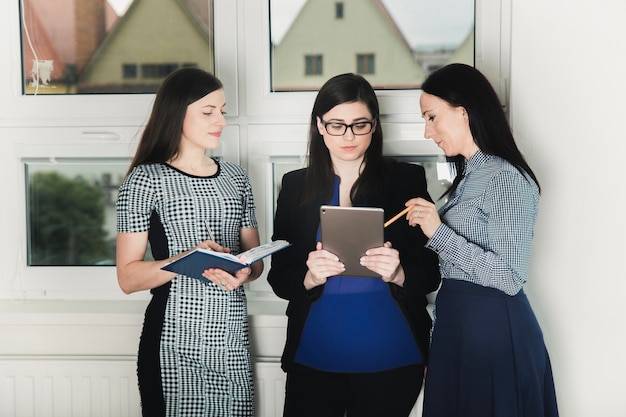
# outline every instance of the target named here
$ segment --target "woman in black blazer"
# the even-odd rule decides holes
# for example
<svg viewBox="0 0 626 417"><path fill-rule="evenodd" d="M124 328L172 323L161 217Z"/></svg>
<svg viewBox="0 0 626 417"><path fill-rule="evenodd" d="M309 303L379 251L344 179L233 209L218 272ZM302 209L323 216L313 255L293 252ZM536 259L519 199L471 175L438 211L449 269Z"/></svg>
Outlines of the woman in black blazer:
<svg viewBox="0 0 626 417"><path fill-rule="evenodd" d="M406 201L418 195L430 201L423 167L416 165L396 162L382 156L382 128L380 124L378 103L373 88L363 77L353 74L342 74L328 80L318 93L311 116L309 140L309 162L307 168L284 174L275 217L273 239L287 239L292 246L273 255L268 281L278 296L289 301L287 339L281 363L287 374L285 416L350 416L408 416L420 391L427 361L431 320L426 308L426 295L438 288L440 281L437 255L424 247L426 239L420 229L409 226L407 221L397 221L385 228L385 243L383 247L372 249L362 259L362 265L379 274L380 278L351 277L340 275L344 267L334 254L324 250L319 242L320 205L383 207L387 219L404 209Z"/></svg>

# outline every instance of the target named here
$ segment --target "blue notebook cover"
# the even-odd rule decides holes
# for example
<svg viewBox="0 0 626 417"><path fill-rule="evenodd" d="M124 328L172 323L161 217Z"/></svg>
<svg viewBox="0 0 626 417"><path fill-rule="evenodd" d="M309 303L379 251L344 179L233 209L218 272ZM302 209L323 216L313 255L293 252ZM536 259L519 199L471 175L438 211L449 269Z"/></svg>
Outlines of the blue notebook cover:
<svg viewBox="0 0 626 417"><path fill-rule="evenodd" d="M162 267L161 269L198 279L207 280L202 275L204 270L210 268L219 268L233 274L240 269L247 267L259 260L291 245L288 241L278 240L251 249L242 253L237 256L227 253L222 253L204 249L197 249L178 259ZM240 262L239 258L244 256L247 258L245 263Z"/></svg>

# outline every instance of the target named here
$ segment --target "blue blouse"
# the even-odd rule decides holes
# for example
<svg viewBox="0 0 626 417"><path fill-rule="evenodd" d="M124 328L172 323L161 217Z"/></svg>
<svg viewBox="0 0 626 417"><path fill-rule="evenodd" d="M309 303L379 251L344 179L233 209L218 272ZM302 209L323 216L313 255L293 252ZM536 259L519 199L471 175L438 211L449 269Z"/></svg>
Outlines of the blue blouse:
<svg viewBox="0 0 626 417"><path fill-rule="evenodd" d="M534 181L526 176L504 159L478 151L467 161L464 176L450 199L440 210L440 215L443 222L426 245L440 256L441 278L464 280L480 285L498 289L509 295L516 295L527 280L534 227L538 211L539 199L539 190Z"/></svg>
<svg viewBox="0 0 626 417"><path fill-rule="evenodd" d="M295 362L324 371L353 373L362 372L375 372L423 362L421 356L407 322L399 307L390 294L388 284L377 278L335 276L328 279L321 297L312 306L307 319L295 358ZM339 183L336 178L335 192L330 205L338 205ZM318 230L318 242L320 238Z"/></svg>

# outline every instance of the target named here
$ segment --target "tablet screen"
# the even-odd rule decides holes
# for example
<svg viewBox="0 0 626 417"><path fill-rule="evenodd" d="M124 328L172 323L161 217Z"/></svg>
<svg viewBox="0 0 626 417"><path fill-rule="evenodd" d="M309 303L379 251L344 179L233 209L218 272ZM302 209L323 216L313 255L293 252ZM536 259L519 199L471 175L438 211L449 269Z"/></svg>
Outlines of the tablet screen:
<svg viewBox="0 0 626 417"><path fill-rule="evenodd" d="M323 249L337 255L346 268L342 275L365 277L380 277L380 275L360 265L359 260L365 253L369 249L382 246L384 241L384 212L383 208L363 207L348 207L323 205L320 209L320 216L321 238Z"/></svg>

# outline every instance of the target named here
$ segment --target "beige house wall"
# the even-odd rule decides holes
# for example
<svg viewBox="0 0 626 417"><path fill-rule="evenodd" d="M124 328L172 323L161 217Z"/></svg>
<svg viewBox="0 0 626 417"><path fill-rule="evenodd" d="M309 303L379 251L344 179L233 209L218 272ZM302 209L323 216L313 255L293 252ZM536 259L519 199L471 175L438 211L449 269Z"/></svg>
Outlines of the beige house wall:
<svg viewBox="0 0 626 417"><path fill-rule="evenodd" d="M160 79L141 79L140 67L143 64L155 64L172 63L181 65L186 64L195 64L199 67L212 72L214 67L213 49L209 36L193 18L182 2L169 0L135 0L126 13L97 51L81 78L81 82L103 84L123 84L160 83ZM137 64L139 73L136 79L123 79L122 64Z"/></svg>
<svg viewBox="0 0 626 417"><path fill-rule="evenodd" d="M472 30L468 35L463 42L459 47L452 55L447 63L465 63L469 65L474 65L474 45L475 41L474 30Z"/></svg>

